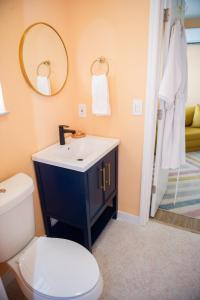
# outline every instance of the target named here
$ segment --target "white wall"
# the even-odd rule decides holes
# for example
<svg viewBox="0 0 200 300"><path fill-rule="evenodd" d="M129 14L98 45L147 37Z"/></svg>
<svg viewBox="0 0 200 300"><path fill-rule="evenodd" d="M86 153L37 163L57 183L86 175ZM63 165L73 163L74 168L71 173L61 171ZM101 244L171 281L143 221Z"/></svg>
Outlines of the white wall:
<svg viewBox="0 0 200 300"><path fill-rule="evenodd" d="M188 66L188 97L187 104L193 104L200 103L200 45L198 44L190 44L192 45L187 45Z"/></svg>

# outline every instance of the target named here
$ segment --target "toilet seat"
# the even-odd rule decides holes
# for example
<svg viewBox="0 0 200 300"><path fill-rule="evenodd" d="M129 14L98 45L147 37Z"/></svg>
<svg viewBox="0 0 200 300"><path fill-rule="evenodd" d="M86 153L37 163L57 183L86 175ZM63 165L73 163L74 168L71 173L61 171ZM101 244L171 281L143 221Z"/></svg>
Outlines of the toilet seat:
<svg viewBox="0 0 200 300"><path fill-rule="evenodd" d="M99 268L95 259L91 253L84 247L72 241L54 238L40 237L41 238L36 238L34 242L30 244L20 256L18 263L19 263L19 270L22 278L28 287L35 292L35 293L47 298L73 298L89 293L98 283L100 276Z"/></svg>

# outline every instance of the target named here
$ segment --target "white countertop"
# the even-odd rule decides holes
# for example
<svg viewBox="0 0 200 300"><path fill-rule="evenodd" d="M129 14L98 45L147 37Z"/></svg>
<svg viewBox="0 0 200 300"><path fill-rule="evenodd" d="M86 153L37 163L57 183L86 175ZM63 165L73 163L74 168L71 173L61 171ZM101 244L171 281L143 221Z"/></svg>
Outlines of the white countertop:
<svg viewBox="0 0 200 300"><path fill-rule="evenodd" d="M48 147L32 155L33 162L35 161L51 165L73 170L81 172L85 172L87 170L117 146L120 144L120 140L116 138L112 138L93 136L87 136L79 139L69 138L65 139L66 143L65 145L55 144Z"/></svg>

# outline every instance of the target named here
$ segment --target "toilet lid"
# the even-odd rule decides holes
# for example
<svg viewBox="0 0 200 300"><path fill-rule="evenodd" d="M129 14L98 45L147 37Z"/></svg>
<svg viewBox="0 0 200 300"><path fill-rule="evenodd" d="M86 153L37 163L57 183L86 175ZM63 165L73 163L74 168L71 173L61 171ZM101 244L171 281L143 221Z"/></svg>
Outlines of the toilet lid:
<svg viewBox="0 0 200 300"><path fill-rule="evenodd" d="M54 238L40 237L28 247L20 257L19 262L19 268L23 279L33 290L46 296L59 297L74 297L89 292L98 282L100 275L97 263L93 255L85 248L77 243L69 240Z"/></svg>

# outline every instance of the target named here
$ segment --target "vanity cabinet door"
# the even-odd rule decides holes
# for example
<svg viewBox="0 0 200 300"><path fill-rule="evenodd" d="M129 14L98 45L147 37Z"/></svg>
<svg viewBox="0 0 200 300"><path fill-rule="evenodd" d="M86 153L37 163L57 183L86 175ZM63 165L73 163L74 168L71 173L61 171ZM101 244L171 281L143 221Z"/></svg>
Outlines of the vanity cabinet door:
<svg viewBox="0 0 200 300"><path fill-rule="evenodd" d="M115 193L116 189L116 151L113 151L106 155L103 162L103 166L105 169L105 191L104 193L105 201L109 200L110 197Z"/></svg>
<svg viewBox="0 0 200 300"><path fill-rule="evenodd" d="M85 221L85 217L87 209L86 196L86 183L84 173L82 173L46 164L40 163L35 163L36 173L37 171L37 177L40 189L40 197L42 201L42 205L46 214L53 217L57 219L61 219L67 221L69 224L81 227Z"/></svg>
<svg viewBox="0 0 200 300"><path fill-rule="evenodd" d="M103 188L103 164L102 159L101 161L91 168L88 172L88 185L89 199L89 203L90 219L92 219L98 212L102 207L104 205Z"/></svg>

